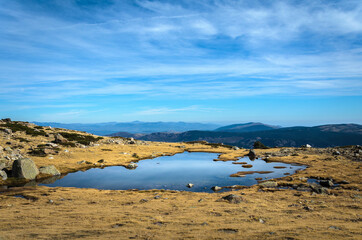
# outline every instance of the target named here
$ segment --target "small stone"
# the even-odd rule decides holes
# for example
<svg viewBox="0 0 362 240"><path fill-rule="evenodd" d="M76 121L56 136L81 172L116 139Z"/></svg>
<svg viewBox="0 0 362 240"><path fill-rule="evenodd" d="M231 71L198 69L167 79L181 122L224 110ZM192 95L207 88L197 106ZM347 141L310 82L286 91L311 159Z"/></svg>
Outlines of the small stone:
<svg viewBox="0 0 362 240"><path fill-rule="evenodd" d="M129 169L135 169L139 166L135 163L131 163L127 165L126 168Z"/></svg>
<svg viewBox="0 0 362 240"><path fill-rule="evenodd" d="M98 163L104 163L105 162L104 159L100 159L99 161L98 159Z"/></svg>
<svg viewBox="0 0 362 240"><path fill-rule="evenodd" d="M50 199L50 200L47 202L51 204L55 202L54 201Z"/></svg>
<svg viewBox="0 0 362 240"><path fill-rule="evenodd" d="M312 211L313 209L313 208L308 206L304 206L303 209L308 211Z"/></svg>
<svg viewBox="0 0 362 240"><path fill-rule="evenodd" d="M236 146L233 146L232 149L235 150L239 150L240 148Z"/></svg>
<svg viewBox="0 0 362 240"><path fill-rule="evenodd" d="M142 199L141 198L140 203L144 203L150 201L146 199Z"/></svg>
<svg viewBox="0 0 362 240"><path fill-rule="evenodd" d="M3 149L7 152L12 152L12 149L9 147L7 147Z"/></svg>
<svg viewBox="0 0 362 240"><path fill-rule="evenodd" d="M233 194L228 195L221 198L224 200L227 200L229 203L238 204L242 202L243 200L244 199L240 196Z"/></svg>
<svg viewBox="0 0 362 240"><path fill-rule="evenodd" d="M78 161L77 164L82 164L86 162L87 161L81 160L83 161Z"/></svg>
<svg viewBox="0 0 362 240"><path fill-rule="evenodd" d="M153 198L156 199L160 199L162 197L159 195L157 195Z"/></svg>
<svg viewBox="0 0 362 240"><path fill-rule="evenodd" d="M194 185L195 184L189 183L186 185L188 188L192 188Z"/></svg>
<svg viewBox="0 0 362 240"><path fill-rule="evenodd" d="M336 150L337 151L335 151L331 154L336 155L341 155L341 153L340 152Z"/></svg>
<svg viewBox="0 0 362 240"><path fill-rule="evenodd" d="M306 182L307 182L308 178L304 177L298 178L301 180L299 181Z"/></svg>
<svg viewBox="0 0 362 240"><path fill-rule="evenodd" d="M110 227L114 228L117 228L123 226L125 224L115 224Z"/></svg>
<svg viewBox="0 0 362 240"><path fill-rule="evenodd" d="M259 221L260 223L264 224L266 222L264 220L260 218Z"/></svg>
<svg viewBox="0 0 362 240"><path fill-rule="evenodd" d="M336 226L331 226L329 227L328 228L328 229L335 230L340 230L342 229Z"/></svg>
<svg viewBox="0 0 362 240"><path fill-rule="evenodd" d="M222 187L217 186L213 186L211 189L214 191L217 191L222 190Z"/></svg>

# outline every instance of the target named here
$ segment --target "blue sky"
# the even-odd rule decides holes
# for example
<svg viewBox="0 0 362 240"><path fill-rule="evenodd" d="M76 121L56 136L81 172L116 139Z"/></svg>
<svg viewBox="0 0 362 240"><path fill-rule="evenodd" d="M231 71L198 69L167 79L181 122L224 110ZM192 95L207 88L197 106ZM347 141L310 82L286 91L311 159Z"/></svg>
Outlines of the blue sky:
<svg viewBox="0 0 362 240"><path fill-rule="evenodd" d="M257 121L285 126L351 122L362 124L362 0L330 1L315 0L307 1L287 1L267 0L263 1L205 0L166 1L56 0L0 0L0 117L10 117L17 120L33 121L80 122L86 123L116 121L172 121L234 123Z"/></svg>

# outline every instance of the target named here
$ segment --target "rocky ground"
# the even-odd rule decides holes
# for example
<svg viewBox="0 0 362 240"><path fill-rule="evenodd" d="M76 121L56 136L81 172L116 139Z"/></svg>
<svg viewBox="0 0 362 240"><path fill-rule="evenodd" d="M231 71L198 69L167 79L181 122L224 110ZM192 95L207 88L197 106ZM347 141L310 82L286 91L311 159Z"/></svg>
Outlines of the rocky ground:
<svg viewBox="0 0 362 240"><path fill-rule="evenodd" d="M326 149L305 148L286 148L258 149L250 153L247 149L230 148L226 146L202 143L168 143L137 141L132 139L100 137L81 132L37 126L32 124L5 119L0 121L0 186L0 239L72 239L76 238L99 239L225 239L361 239L361 163L360 159L362 147L358 146ZM219 161L232 161L242 156L262 157L267 161L276 161L305 164L308 168L291 176L264 182L252 187L245 188L235 186L233 191L220 193L201 193L155 190L145 191L119 191L69 188L25 187L8 188L7 185L31 185L33 180L90 168L118 165L133 168L138 160L179 153L185 151L220 152Z"/></svg>

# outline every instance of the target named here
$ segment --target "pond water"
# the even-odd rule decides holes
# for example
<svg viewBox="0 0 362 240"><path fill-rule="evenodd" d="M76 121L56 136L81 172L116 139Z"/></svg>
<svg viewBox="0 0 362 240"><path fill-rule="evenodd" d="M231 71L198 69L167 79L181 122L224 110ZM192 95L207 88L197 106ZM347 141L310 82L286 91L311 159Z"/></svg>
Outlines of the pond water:
<svg viewBox="0 0 362 240"><path fill-rule="evenodd" d="M130 170L120 166L107 167L103 169L97 168L90 169L84 172L80 171L68 174L53 182L49 179L39 185L54 187L68 187L89 188L106 189L110 190L145 189L157 189L180 190L200 192L212 192L211 187L216 186L226 186L239 185L250 186L258 183L255 178L269 179L282 177L288 174L293 174L297 170L305 169L305 166L275 162L267 163L263 160L257 159L253 161L246 157L242 158L235 162L245 162L253 166L250 168L243 168L241 164L234 164L233 161L212 161L220 155L216 153L194 152L186 152L170 156L166 156L145 160L139 161L136 169ZM257 173L245 175L244 177L230 177L230 175L242 171L272 171L266 175ZM185 186L189 183L195 184L191 189ZM284 168L273 168L275 167L286 167Z"/></svg>

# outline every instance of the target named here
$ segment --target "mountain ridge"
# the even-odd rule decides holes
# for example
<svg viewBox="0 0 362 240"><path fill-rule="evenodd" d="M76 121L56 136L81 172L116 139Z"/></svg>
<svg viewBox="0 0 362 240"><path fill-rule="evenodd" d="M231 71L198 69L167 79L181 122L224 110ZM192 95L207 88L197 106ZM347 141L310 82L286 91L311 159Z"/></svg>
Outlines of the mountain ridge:
<svg viewBox="0 0 362 240"><path fill-rule="evenodd" d="M222 143L230 145L235 145L240 147L251 148L255 141L261 141L266 145L272 147L298 147L305 144L309 144L315 147L330 147L350 145L362 145L362 125L354 124L329 124L310 127L302 127L304 126L280 128L271 130L246 132L229 132L207 131L189 131L178 133L164 133L160 132L156 133L146 134L142 136L131 136L140 140L155 141L174 142L197 141L207 141L213 143ZM116 133L111 136L122 136ZM351 125L351 129L347 127Z"/></svg>
<svg viewBox="0 0 362 240"><path fill-rule="evenodd" d="M221 127L214 130L214 131L223 132L246 132L259 131L276 129L281 128L280 126L276 126L264 124L265 123L255 122L247 122L249 123L234 124Z"/></svg>

